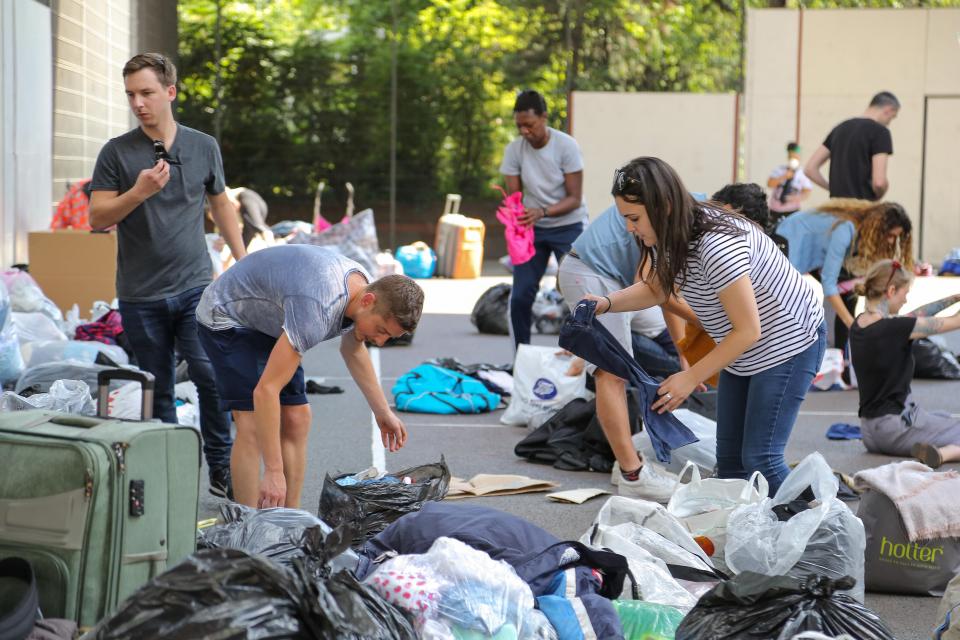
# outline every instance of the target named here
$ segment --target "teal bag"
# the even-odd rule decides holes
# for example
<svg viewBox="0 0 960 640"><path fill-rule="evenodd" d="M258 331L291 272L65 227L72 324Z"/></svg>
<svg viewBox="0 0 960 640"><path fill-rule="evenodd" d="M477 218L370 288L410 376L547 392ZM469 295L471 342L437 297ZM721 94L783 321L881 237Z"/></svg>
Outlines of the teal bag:
<svg viewBox="0 0 960 640"><path fill-rule="evenodd" d="M612 603L622 623L625 640L674 640L676 630L684 616L682 612L674 607L665 605L634 600L613 600Z"/></svg>
<svg viewBox="0 0 960 640"><path fill-rule="evenodd" d="M473 414L491 411L498 407L501 399L499 394L490 392L483 383L476 379L458 372L427 364L422 364L400 377L392 388L396 406L400 411L436 414Z"/></svg>

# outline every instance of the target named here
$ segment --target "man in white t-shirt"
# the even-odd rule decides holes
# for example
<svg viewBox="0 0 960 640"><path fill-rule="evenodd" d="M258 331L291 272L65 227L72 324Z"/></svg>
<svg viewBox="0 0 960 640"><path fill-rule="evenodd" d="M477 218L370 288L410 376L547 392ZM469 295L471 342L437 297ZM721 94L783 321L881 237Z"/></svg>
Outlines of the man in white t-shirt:
<svg viewBox="0 0 960 640"><path fill-rule="evenodd" d="M583 230L587 217L586 204L582 195L583 162L579 147L572 137L547 125L547 105L542 95L532 90L525 90L518 95L514 108L514 119L520 135L506 146L500 170L504 177L507 194L523 191L524 214L519 222L535 227L534 240L535 255L528 262L513 267L513 284L510 303L511 330L515 345L530 343L533 304L551 253L559 260L569 251L573 242Z"/></svg>
<svg viewBox="0 0 960 640"><path fill-rule="evenodd" d="M774 225L783 217L800 209L803 201L810 196L813 185L812 181L804 174L800 159L801 148L797 142L790 142L787 146L787 163L779 166L773 170L768 180L767 186L771 189L768 205L772 215Z"/></svg>

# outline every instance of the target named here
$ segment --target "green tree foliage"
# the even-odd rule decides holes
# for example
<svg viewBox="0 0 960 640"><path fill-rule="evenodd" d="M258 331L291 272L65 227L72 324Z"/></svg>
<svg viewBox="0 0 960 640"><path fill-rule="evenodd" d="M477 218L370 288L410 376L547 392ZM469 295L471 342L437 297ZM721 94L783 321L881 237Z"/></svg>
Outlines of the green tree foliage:
<svg viewBox="0 0 960 640"><path fill-rule="evenodd" d="M381 0L263 0L243 2L220 0L220 57L216 55L217 0L180 0L180 118L186 123L212 133L219 117L224 158L229 180L277 197L309 197L320 178L337 185L349 180L369 199L385 197L388 190L391 52L396 46L398 77L398 198L405 203L433 201L445 191L487 196L505 144L515 135L511 110L516 90L533 87L547 95L554 127L566 126L568 93L573 90L735 92L740 82L740 35L743 1L752 7L795 6L793 0ZM806 0L804 7L957 6L958 0ZM217 66L220 70L220 91L216 86Z"/></svg>

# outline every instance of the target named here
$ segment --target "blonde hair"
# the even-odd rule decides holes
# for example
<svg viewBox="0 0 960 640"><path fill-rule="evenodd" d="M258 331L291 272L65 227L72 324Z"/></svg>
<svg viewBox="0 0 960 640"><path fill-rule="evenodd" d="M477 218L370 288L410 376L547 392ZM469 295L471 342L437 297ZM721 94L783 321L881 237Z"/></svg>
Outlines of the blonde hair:
<svg viewBox="0 0 960 640"><path fill-rule="evenodd" d="M869 300L875 300L883 297L892 284L897 290L911 283L914 276L898 262L893 260L885 259L874 263L867 272L864 282L857 285L855 291L859 295L864 296Z"/></svg>
<svg viewBox="0 0 960 640"><path fill-rule="evenodd" d="M913 267L912 252L912 223L901 205L891 202L879 202L849 198L833 198L817 208L820 212L832 215L838 219L837 226L844 220L854 223L857 236L857 255L848 257L844 264L850 272L856 275L863 275L878 259L897 259L908 269ZM889 230L898 227L903 228L903 233L892 246L888 241Z"/></svg>

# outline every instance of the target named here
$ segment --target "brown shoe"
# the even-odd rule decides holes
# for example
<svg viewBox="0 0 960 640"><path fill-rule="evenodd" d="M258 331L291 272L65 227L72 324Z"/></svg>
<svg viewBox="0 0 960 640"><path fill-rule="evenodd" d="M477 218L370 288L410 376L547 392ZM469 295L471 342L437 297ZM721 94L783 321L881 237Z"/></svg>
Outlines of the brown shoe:
<svg viewBox="0 0 960 640"><path fill-rule="evenodd" d="M933 469L939 468L943 462L941 454L938 448L933 445L925 443L917 443L912 447L911 456Z"/></svg>

